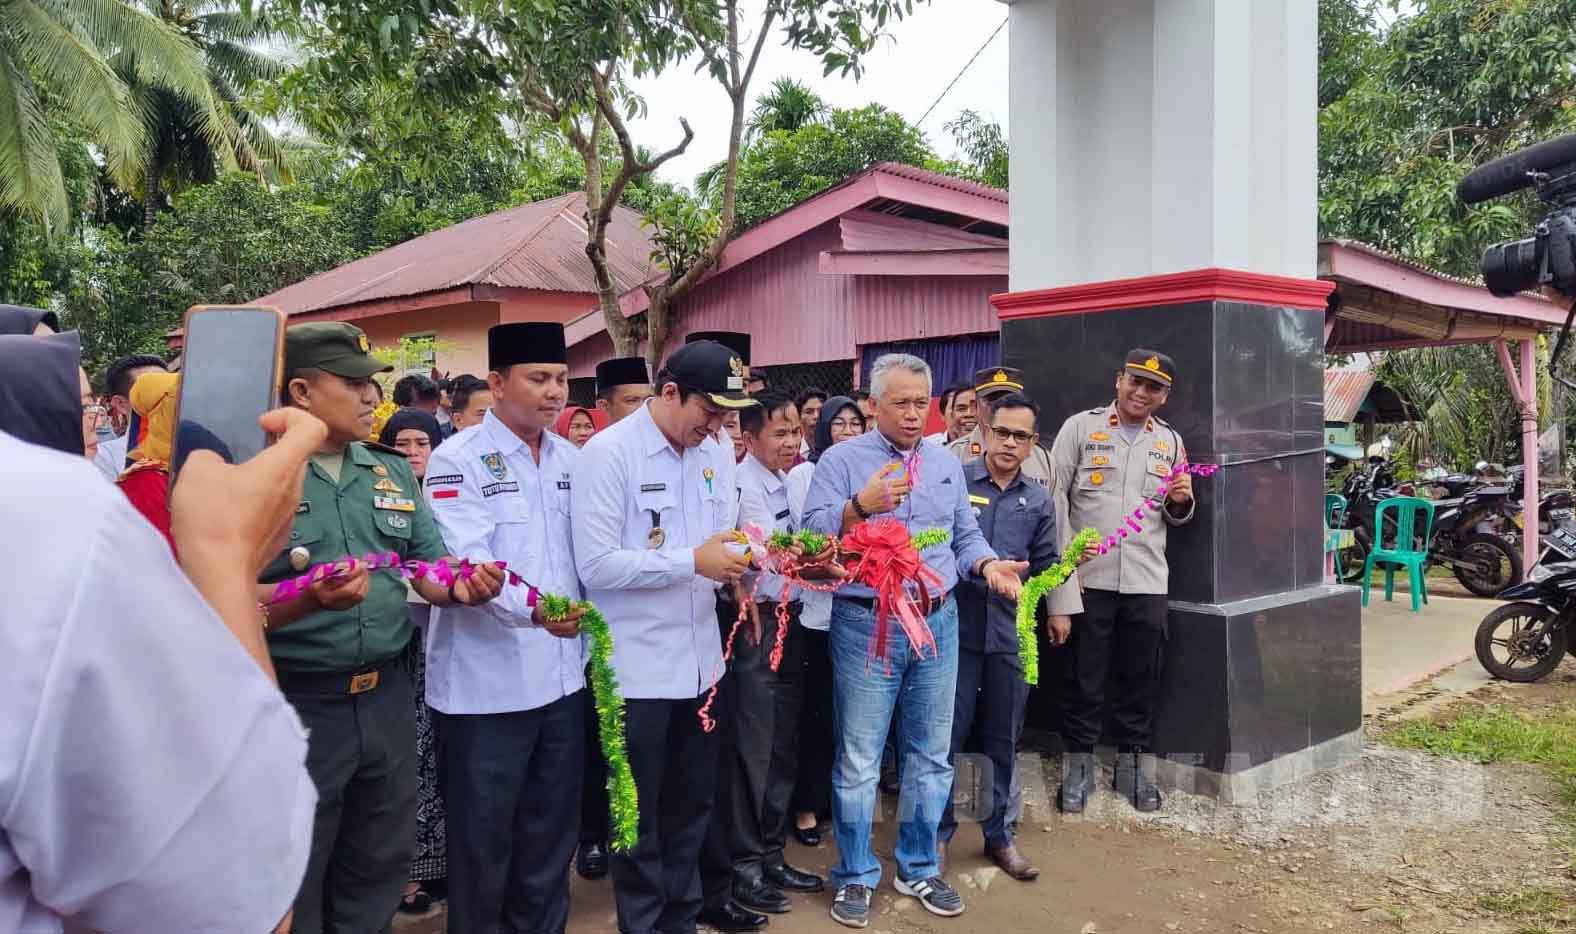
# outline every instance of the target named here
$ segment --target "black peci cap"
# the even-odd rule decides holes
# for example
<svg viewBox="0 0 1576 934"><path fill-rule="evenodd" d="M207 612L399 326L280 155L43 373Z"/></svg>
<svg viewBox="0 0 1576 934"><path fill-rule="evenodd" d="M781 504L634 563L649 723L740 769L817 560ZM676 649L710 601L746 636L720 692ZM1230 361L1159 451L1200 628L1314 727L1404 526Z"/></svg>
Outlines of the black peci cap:
<svg viewBox="0 0 1576 934"><path fill-rule="evenodd" d="M729 409L742 409L758 404L744 392L745 366L737 354L731 349L713 341L701 340L688 343L669 357L664 368L671 380L686 389L703 393L714 405Z"/></svg>
<svg viewBox="0 0 1576 934"><path fill-rule="evenodd" d="M563 326L557 323L537 322L518 322L492 326L488 331L488 368L494 371L513 365L537 363L560 364L567 363L567 352Z"/></svg>
<svg viewBox="0 0 1576 934"><path fill-rule="evenodd" d="M720 344L729 349L738 356L744 367L749 368L751 360L751 339L749 334L739 332L717 331L704 331L689 334L686 338L686 344L701 341L711 341Z"/></svg>
<svg viewBox="0 0 1576 934"><path fill-rule="evenodd" d="M651 381L647 364L642 356L610 358L598 364L595 371L596 391L601 392L615 386L626 385L650 385Z"/></svg>
<svg viewBox="0 0 1576 934"><path fill-rule="evenodd" d="M1175 372L1174 361L1169 356L1154 350L1138 348L1128 352L1125 359L1124 370L1169 388L1173 383Z"/></svg>

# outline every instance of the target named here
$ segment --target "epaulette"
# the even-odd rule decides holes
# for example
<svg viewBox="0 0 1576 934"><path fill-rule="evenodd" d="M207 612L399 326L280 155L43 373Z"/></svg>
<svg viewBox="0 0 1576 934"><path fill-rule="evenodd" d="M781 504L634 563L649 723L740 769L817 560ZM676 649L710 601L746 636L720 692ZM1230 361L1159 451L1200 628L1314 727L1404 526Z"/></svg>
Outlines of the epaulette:
<svg viewBox="0 0 1576 934"><path fill-rule="evenodd" d="M406 461L407 459L404 453L394 448L375 441L364 441L360 443L370 450L381 453L392 455Z"/></svg>

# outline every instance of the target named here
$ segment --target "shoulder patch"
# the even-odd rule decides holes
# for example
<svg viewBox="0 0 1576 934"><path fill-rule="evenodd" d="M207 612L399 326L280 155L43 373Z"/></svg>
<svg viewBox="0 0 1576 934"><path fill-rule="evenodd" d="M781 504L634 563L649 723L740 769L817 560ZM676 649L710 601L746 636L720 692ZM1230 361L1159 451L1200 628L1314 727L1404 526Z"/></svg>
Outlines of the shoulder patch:
<svg viewBox="0 0 1576 934"><path fill-rule="evenodd" d="M405 455L401 452L394 448L374 441L362 442L366 448L372 451L390 455L399 458L402 462L406 460Z"/></svg>

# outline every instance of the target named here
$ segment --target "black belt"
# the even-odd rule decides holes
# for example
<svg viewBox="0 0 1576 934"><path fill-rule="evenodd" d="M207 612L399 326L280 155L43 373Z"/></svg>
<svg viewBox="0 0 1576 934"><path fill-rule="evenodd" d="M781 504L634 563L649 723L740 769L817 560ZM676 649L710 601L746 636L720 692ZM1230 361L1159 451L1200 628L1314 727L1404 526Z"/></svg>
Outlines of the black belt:
<svg viewBox="0 0 1576 934"><path fill-rule="evenodd" d="M846 596L839 594L836 599L850 602L872 612L876 610L876 602L875 598L868 597ZM934 596L930 597L932 608L939 608L952 596L950 591L938 597Z"/></svg>
<svg viewBox="0 0 1576 934"><path fill-rule="evenodd" d="M276 669L280 690L286 694L335 694L353 695L366 693L376 689L382 681L383 677L395 667L404 665L406 661L404 653L400 653L379 664L359 671L347 672L294 672Z"/></svg>

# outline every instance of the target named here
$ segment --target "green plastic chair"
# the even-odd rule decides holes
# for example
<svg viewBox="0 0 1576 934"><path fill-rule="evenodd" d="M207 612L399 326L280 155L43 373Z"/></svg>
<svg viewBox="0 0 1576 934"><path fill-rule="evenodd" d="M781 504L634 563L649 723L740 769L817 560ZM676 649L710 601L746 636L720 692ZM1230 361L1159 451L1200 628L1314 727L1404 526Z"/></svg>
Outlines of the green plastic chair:
<svg viewBox="0 0 1576 934"><path fill-rule="evenodd" d="M1326 580L1333 580L1337 578L1336 556L1341 546L1345 515L1348 503L1344 495L1327 492L1325 501L1324 554Z"/></svg>
<svg viewBox="0 0 1576 934"><path fill-rule="evenodd" d="M1376 563L1383 563L1386 576L1385 601L1393 601L1394 575L1397 567L1406 568L1408 575L1412 609L1417 612L1428 599L1423 569L1434 516L1434 503L1415 497L1394 497L1382 501L1376 506L1375 525L1377 541L1365 561L1362 585L1362 606L1368 605L1372 571ZM1394 513L1395 540L1393 546L1385 547L1387 513ZM1420 539L1424 544L1422 550L1414 549L1413 544ZM1418 515L1423 515L1421 529L1417 524Z"/></svg>

